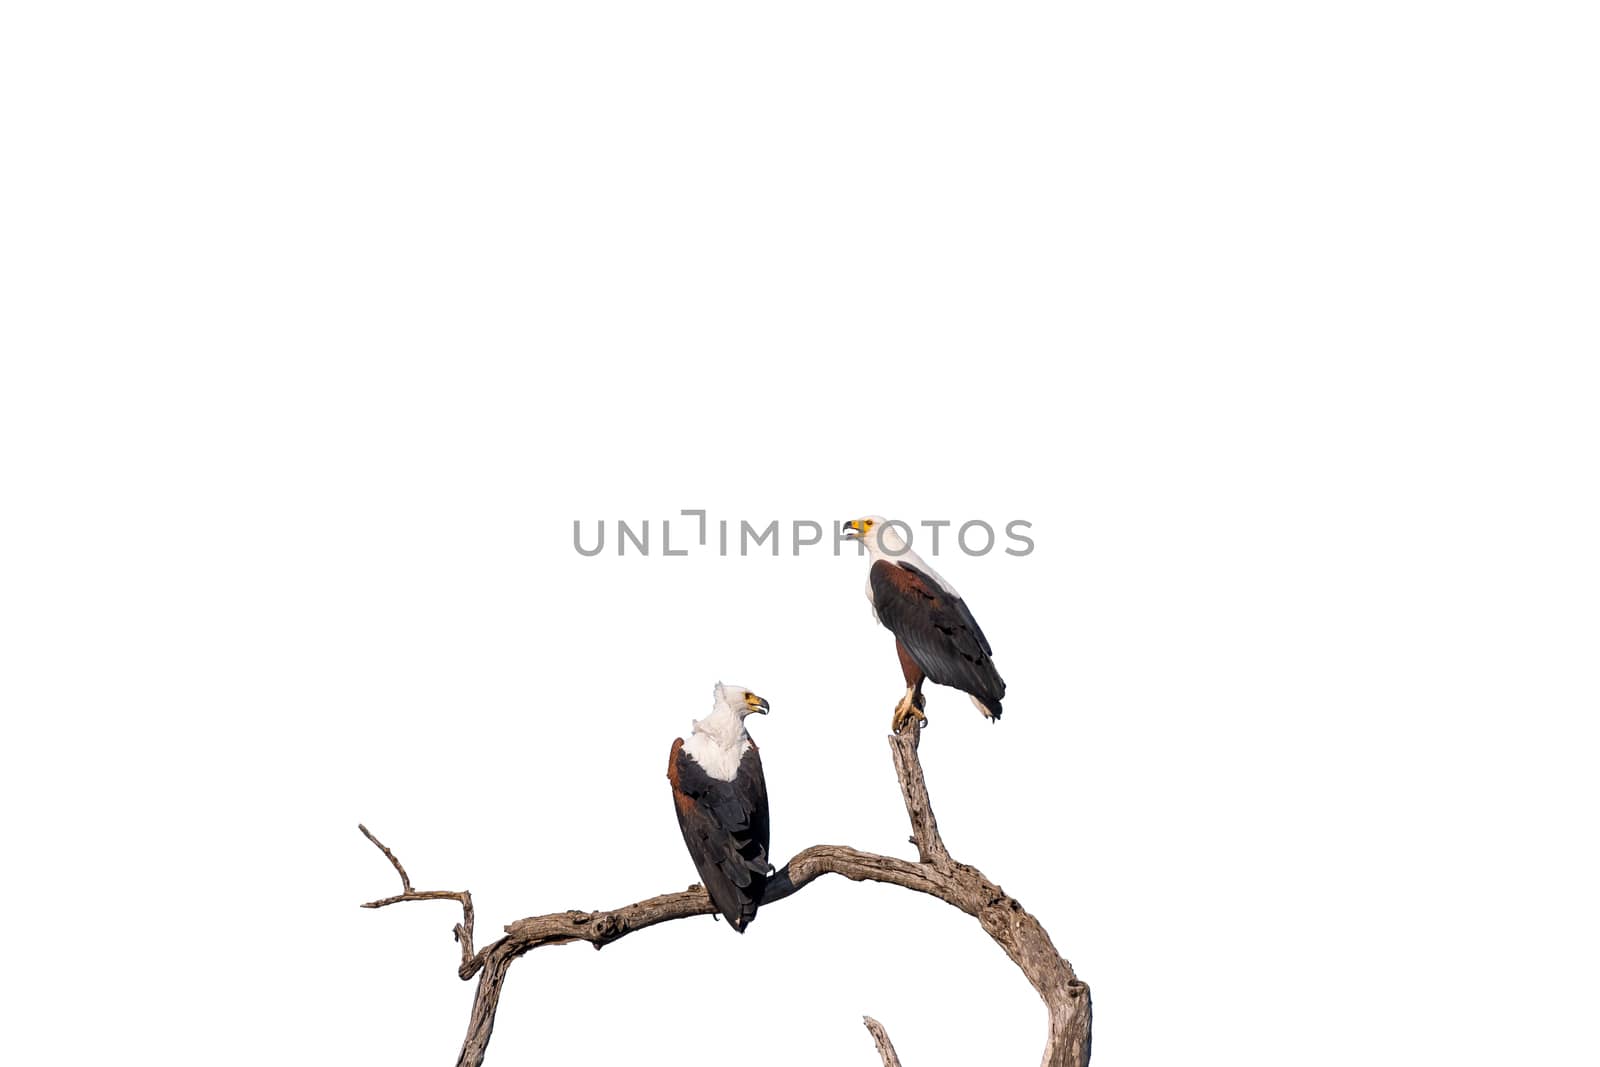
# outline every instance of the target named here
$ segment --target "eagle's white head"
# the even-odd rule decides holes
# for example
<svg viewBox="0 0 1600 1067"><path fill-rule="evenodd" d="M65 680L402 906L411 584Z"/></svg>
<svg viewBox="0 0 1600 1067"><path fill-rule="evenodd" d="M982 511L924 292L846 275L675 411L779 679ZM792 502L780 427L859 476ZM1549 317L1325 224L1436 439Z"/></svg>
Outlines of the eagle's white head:
<svg viewBox="0 0 1600 1067"><path fill-rule="evenodd" d="M866 547L874 560L882 558L903 558L910 550L896 525L878 514L844 522L842 529L843 535L848 539L861 541Z"/></svg>
<svg viewBox="0 0 1600 1067"><path fill-rule="evenodd" d="M769 702L741 687L719 683L713 689L714 703L712 713L694 722L692 734L685 743L684 750L693 757L710 776L725 781L732 781L738 772L740 761L751 743L742 721L751 713L769 714Z"/></svg>
<svg viewBox="0 0 1600 1067"><path fill-rule="evenodd" d="M720 683L713 688L713 715L720 711L741 723L746 716L752 713L769 714L770 710L769 702L742 687Z"/></svg>

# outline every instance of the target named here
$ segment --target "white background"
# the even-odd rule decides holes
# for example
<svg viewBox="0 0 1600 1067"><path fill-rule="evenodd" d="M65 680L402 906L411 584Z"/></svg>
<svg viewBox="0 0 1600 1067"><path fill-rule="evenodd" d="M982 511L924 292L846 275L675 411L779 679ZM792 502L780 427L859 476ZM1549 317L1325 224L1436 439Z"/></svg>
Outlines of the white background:
<svg viewBox="0 0 1600 1067"><path fill-rule="evenodd" d="M910 854L883 733L901 684L890 637L871 622L855 558L578 557L571 520L655 519L700 506L723 518L1032 520L1033 556L938 557L987 630L1011 692L998 727L949 690L932 690L924 759L947 842L1033 909L1094 991L1096 1064L1594 1063L1596 562L1596 20L1587 4L528 5L322 4L10 4L0 22L4 380L0 381L5 1062L452 1063L473 989L455 978L452 904L359 910L399 884L357 821L396 848L420 888L471 888L482 942L523 914L617 905L692 882L663 779L666 752L725 678L773 700L755 729L766 759L778 857L819 841ZM863 1012L885 1021L907 1065L1035 1063L1045 1015L1025 982L969 918L894 888L826 881L763 913L743 939L707 918L649 930L605 950L544 949L512 969L489 1063L872 1063Z"/></svg>

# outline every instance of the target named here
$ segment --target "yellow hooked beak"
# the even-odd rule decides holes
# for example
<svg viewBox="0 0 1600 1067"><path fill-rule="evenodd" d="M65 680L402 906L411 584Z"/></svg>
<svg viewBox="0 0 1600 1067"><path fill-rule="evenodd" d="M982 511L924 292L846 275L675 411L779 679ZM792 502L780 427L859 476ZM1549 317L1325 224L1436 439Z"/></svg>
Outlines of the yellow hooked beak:
<svg viewBox="0 0 1600 1067"><path fill-rule="evenodd" d="M745 701L747 706L748 712L757 712L763 714L770 714L770 705L768 701L752 693L746 693Z"/></svg>
<svg viewBox="0 0 1600 1067"><path fill-rule="evenodd" d="M847 521L842 524L843 535L848 539L860 540L866 534L866 520L857 519Z"/></svg>

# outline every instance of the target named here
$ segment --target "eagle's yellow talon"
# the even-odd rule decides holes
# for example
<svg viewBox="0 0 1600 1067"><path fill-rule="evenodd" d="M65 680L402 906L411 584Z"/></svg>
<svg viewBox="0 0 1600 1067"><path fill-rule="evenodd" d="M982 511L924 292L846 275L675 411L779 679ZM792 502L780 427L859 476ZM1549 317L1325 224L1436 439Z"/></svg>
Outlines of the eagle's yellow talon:
<svg viewBox="0 0 1600 1067"><path fill-rule="evenodd" d="M892 721L892 731L896 734L902 733L914 717L920 726L925 726L927 720L923 711L911 702L906 701L896 708Z"/></svg>

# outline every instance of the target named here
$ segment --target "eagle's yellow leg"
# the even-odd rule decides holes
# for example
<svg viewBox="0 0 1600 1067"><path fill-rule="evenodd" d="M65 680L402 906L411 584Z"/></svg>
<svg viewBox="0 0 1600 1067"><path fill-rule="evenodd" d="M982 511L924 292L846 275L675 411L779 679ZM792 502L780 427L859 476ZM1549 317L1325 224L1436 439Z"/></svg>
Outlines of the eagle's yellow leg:
<svg viewBox="0 0 1600 1067"><path fill-rule="evenodd" d="M926 724L927 720L922 708L923 700L918 686L909 687L896 707L891 726L893 732L897 734L903 731L914 717L920 726Z"/></svg>

